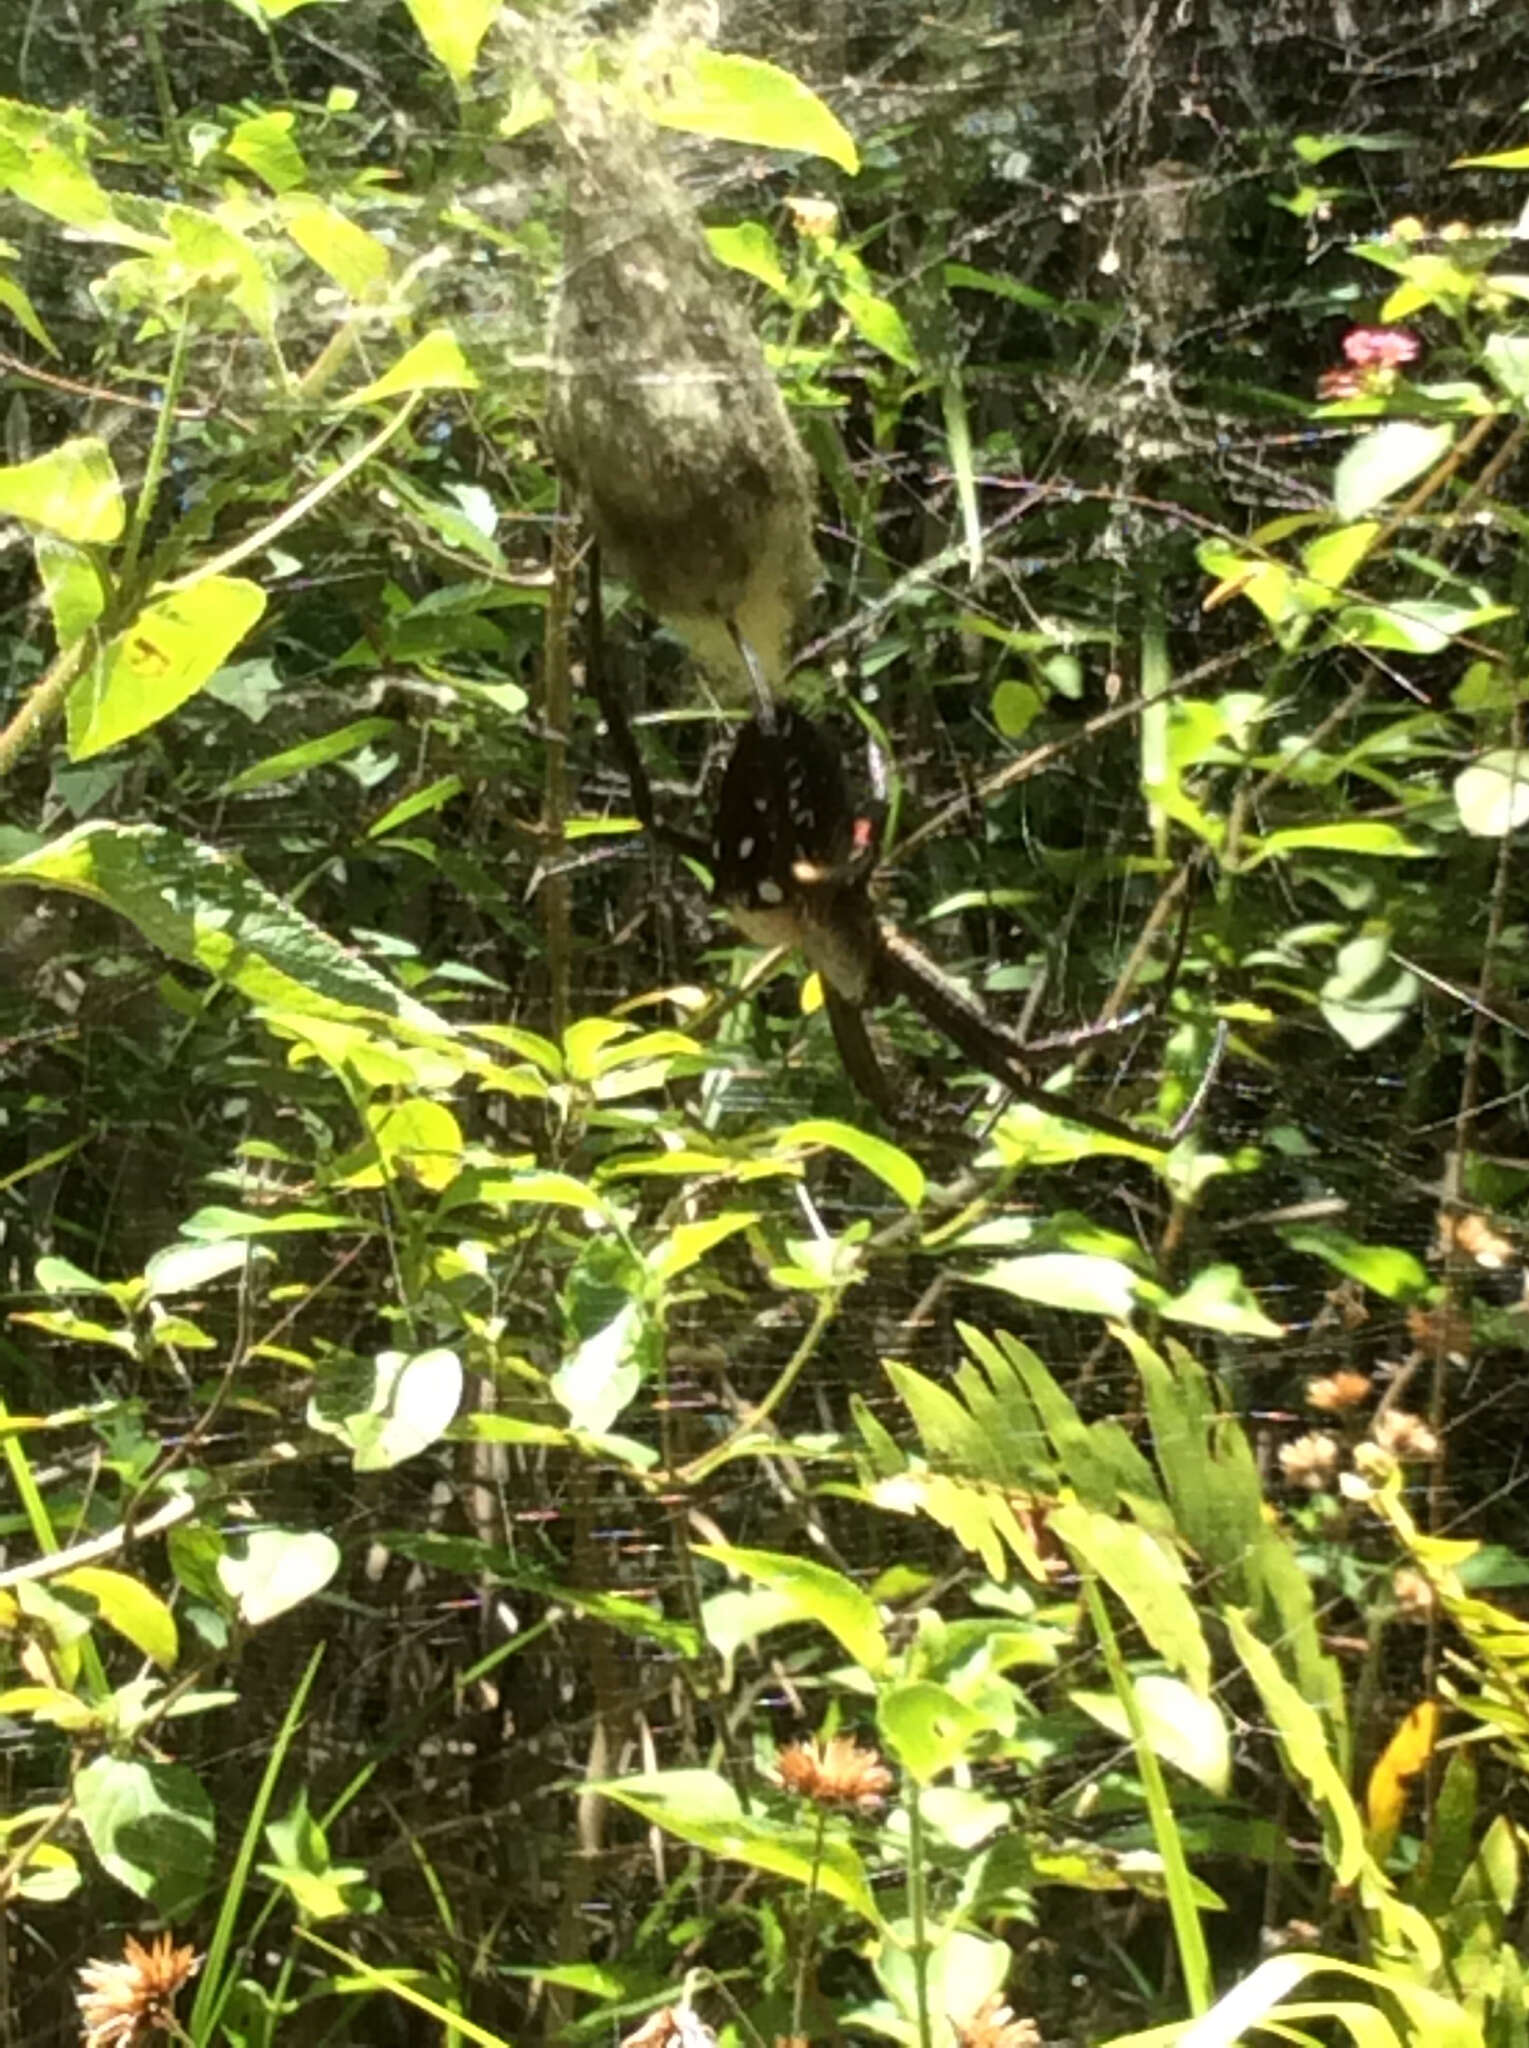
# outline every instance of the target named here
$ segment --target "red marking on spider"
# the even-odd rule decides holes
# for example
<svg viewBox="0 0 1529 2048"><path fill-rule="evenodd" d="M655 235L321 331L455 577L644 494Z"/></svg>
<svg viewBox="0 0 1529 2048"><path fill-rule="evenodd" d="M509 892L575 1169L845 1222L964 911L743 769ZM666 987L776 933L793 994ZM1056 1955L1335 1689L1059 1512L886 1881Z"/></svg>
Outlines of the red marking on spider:
<svg viewBox="0 0 1529 2048"><path fill-rule="evenodd" d="M854 820L853 829L853 844L856 852L867 852L872 846L874 834L873 819L861 815Z"/></svg>

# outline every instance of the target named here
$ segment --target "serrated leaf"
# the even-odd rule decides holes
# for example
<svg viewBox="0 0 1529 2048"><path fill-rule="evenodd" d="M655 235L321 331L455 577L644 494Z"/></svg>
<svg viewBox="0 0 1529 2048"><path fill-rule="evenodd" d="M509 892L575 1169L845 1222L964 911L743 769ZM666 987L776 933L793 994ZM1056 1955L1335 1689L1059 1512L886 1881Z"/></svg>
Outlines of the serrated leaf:
<svg viewBox="0 0 1529 2048"><path fill-rule="evenodd" d="M318 1531L256 1530L246 1538L243 1556L223 1555L217 1562L218 1579L225 1592L236 1602L240 1616L247 1626L258 1627L303 1603L329 1583L340 1566L340 1551L331 1537Z"/></svg>
<svg viewBox="0 0 1529 2048"><path fill-rule="evenodd" d="M28 462L0 467L0 512L7 512L28 525L75 543L108 544L119 538L125 526L125 508L119 479L107 445L93 436L70 439Z"/></svg>
<svg viewBox="0 0 1529 2048"><path fill-rule="evenodd" d="M1341 521L1358 520L1441 459L1453 443L1454 429L1446 424L1430 427L1413 421L1389 421L1362 435L1339 462L1334 481L1334 504Z"/></svg>
<svg viewBox="0 0 1529 2048"><path fill-rule="evenodd" d="M242 578L214 576L152 602L97 657L68 694L67 710L70 757L82 761L156 724L190 698L207 682L265 611L266 599L261 586Z"/></svg>
<svg viewBox="0 0 1529 2048"><path fill-rule="evenodd" d="M663 94L653 103L652 114L658 125L755 146L822 155L853 176L859 169L858 153L852 137L822 100L793 75L770 63L752 57L716 51L697 45L670 71Z"/></svg>

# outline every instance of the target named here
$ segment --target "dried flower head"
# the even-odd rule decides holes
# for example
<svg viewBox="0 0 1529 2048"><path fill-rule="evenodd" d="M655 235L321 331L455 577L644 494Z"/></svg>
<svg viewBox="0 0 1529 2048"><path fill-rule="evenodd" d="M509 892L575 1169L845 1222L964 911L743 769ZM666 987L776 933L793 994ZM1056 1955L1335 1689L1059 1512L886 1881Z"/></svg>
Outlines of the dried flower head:
<svg viewBox="0 0 1529 2048"><path fill-rule="evenodd" d="M1433 1585L1420 1573L1411 1567L1402 1567L1393 1572L1392 1587L1398 1613L1408 1620L1426 1620L1437 1605Z"/></svg>
<svg viewBox="0 0 1529 2048"><path fill-rule="evenodd" d="M1343 336L1342 349L1346 362L1357 368L1398 368L1416 360L1422 349L1416 335L1405 329L1384 327L1354 327Z"/></svg>
<svg viewBox="0 0 1529 2048"><path fill-rule="evenodd" d="M786 208L796 232L806 240L826 240L832 238L836 230L838 218L838 208L833 201L802 195L793 195L786 198Z"/></svg>
<svg viewBox="0 0 1529 2048"><path fill-rule="evenodd" d="M92 1960L78 1971L82 1988L76 1995L84 2034L84 2048L135 2048L153 2033L170 2033L175 2026L172 2009L174 1996L199 1968L200 1960L192 1946L176 1947L169 1932L164 1932L146 1948L130 1935L125 1940L122 1960L111 1962Z"/></svg>
<svg viewBox="0 0 1529 2048"><path fill-rule="evenodd" d="M990 1994L964 2023L958 2023L956 2031L961 2048L1042 2048L1042 2037L1036 2022L1028 2018L1016 2018L1000 1991Z"/></svg>
<svg viewBox="0 0 1529 2048"><path fill-rule="evenodd" d="M871 1812L883 1802L893 1783L892 1773L874 1749L862 1749L852 1737L840 1735L824 1741L812 1738L783 1747L777 1755L777 1769L784 1788L824 1806L853 1805L862 1811Z"/></svg>
<svg viewBox="0 0 1529 2048"><path fill-rule="evenodd" d="M1341 1489L1349 1499L1365 1498L1364 1483L1371 1487L1382 1487L1395 1470L1396 1460L1376 1442L1367 1441L1354 1446L1353 1460L1357 1476L1352 1490L1341 1482Z"/></svg>
<svg viewBox="0 0 1529 2048"><path fill-rule="evenodd" d="M1431 1462L1438 1457L1440 1447L1437 1435L1421 1417L1407 1411L1392 1409L1377 1416L1373 1426L1373 1435L1380 1448L1396 1460L1405 1463Z"/></svg>
<svg viewBox="0 0 1529 2048"><path fill-rule="evenodd" d="M1335 1373L1309 1380L1304 1391L1307 1405L1324 1413L1340 1413L1356 1407L1369 1397L1372 1386L1367 1375L1351 1370L1341 1370Z"/></svg>
<svg viewBox="0 0 1529 2048"><path fill-rule="evenodd" d="M1438 1248L1441 1255L1458 1252L1471 1259L1487 1270L1498 1270L1513 1262L1515 1255L1513 1243L1495 1229L1485 1216L1476 1212L1457 1214L1442 1212L1438 1220Z"/></svg>
<svg viewBox="0 0 1529 2048"><path fill-rule="evenodd" d="M1311 1432L1282 1446L1279 1451L1280 1466L1287 1483L1318 1492L1330 1484L1337 1471L1339 1459L1339 1444L1327 1434Z"/></svg>

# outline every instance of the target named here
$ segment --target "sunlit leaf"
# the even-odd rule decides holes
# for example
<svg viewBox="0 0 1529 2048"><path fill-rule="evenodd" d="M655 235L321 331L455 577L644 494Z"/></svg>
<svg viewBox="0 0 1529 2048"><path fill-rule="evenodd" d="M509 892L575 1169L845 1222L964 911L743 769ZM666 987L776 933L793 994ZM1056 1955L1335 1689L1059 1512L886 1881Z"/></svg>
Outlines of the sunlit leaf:
<svg viewBox="0 0 1529 2048"><path fill-rule="evenodd" d="M124 502L116 469L106 443L90 436L70 440L27 462L0 467L0 512L7 512L31 526L76 543L111 543L121 535L125 522Z"/></svg>
<svg viewBox="0 0 1529 2048"><path fill-rule="evenodd" d="M825 103L792 74L763 60L695 45L669 72L662 95L655 100L651 113L659 125L755 146L822 155L853 175L860 166L854 140Z"/></svg>
<svg viewBox="0 0 1529 2048"><path fill-rule="evenodd" d="M53 1582L56 1587L76 1590L92 1599L101 1618L143 1654L164 1669L172 1668L178 1656L178 1633L173 1615L160 1596L126 1572L94 1566L80 1566L58 1576Z"/></svg>
<svg viewBox="0 0 1529 2048"><path fill-rule="evenodd" d="M388 249L380 240L336 208L310 194L287 193L279 209L284 226L296 245L354 300L368 300L387 283L392 268Z"/></svg>
<svg viewBox="0 0 1529 2048"><path fill-rule="evenodd" d="M1453 785L1454 800L1462 823L1469 834L1499 839L1529 821L1529 751L1503 749L1487 752L1460 773Z"/></svg>
<svg viewBox="0 0 1529 2048"><path fill-rule="evenodd" d="M67 712L71 759L83 761L156 724L197 693L262 615L267 600L259 585L241 578L214 576L151 602L94 661L69 693Z"/></svg>
<svg viewBox="0 0 1529 2048"><path fill-rule="evenodd" d="M713 254L725 265L755 279L787 299L792 297L792 286L783 268L775 240L766 226L759 221L745 221L734 225L707 229L706 237Z"/></svg>
<svg viewBox="0 0 1529 2048"><path fill-rule="evenodd" d="M1294 1249L1316 1256L1337 1271L1390 1300L1407 1301L1421 1299L1429 1285L1427 1270L1417 1256L1401 1246L1367 1244L1333 1227L1317 1224L1291 1224L1280 1230L1280 1237Z"/></svg>
<svg viewBox="0 0 1529 2048"><path fill-rule="evenodd" d="M1392 420L1364 433L1341 459L1334 477L1334 503L1341 521L1358 520L1438 461L1454 442L1454 429L1449 425L1426 426L1412 421Z"/></svg>
<svg viewBox="0 0 1529 2048"><path fill-rule="evenodd" d="M1228 1793L1231 1773L1230 1732L1220 1707L1212 1697L1202 1696L1178 1679L1149 1672L1131 1681L1136 1703L1152 1751L1217 1796ZM1113 1693L1072 1691L1067 1697L1078 1707L1125 1744L1134 1739L1124 1703Z"/></svg>
<svg viewBox="0 0 1529 2048"><path fill-rule="evenodd" d="M217 1571L221 1586L236 1603L242 1620L250 1627L258 1627L303 1603L328 1584L341 1565L340 1551L331 1537L319 1531L297 1532L259 1528L245 1537L243 1556L225 1555L218 1560Z"/></svg>
<svg viewBox="0 0 1529 2048"><path fill-rule="evenodd" d="M1172 1299L1161 1304L1160 1312L1167 1320L1217 1331L1225 1335L1277 1339L1284 1335L1283 1327L1267 1316L1236 1266L1218 1263L1198 1270L1185 1290Z"/></svg>
<svg viewBox="0 0 1529 2048"><path fill-rule="evenodd" d="M881 1669L887 1659L887 1645L874 1602L848 1578L824 1564L787 1555L726 1545L696 1545L697 1554L743 1574L793 1602L800 1619L814 1621L827 1630L862 1668L873 1673Z"/></svg>
<svg viewBox="0 0 1529 2048"><path fill-rule="evenodd" d="M1409 1783L1427 1768L1433 1756L1442 1718L1439 1702L1429 1699L1415 1704L1395 1730L1371 1770L1366 1789L1366 1820L1374 1853L1383 1859L1388 1854L1400 1831L1409 1796Z"/></svg>
<svg viewBox="0 0 1529 2048"><path fill-rule="evenodd" d="M280 109L249 117L237 123L224 147L227 154L251 170L277 194L306 183L307 169L293 135L296 117L290 109Z"/></svg>
<svg viewBox="0 0 1529 2048"><path fill-rule="evenodd" d="M1136 1524L1069 1501L1053 1511L1047 1526L1123 1602L1151 1645L1173 1669L1183 1673L1198 1696L1208 1697L1211 1669L1210 1654L1198 1612L1187 1589L1187 1571L1179 1555Z"/></svg>
<svg viewBox="0 0 1529 2048"><path fill-rule="evenodd" d="M1114 1320L1128 1320L1135 1303L1136 1275L1118 1259L1082 1254L1055 1252L1019 1256L970 1274L969 1279L1025 1300L1053 1307L1106 1316Z"/></svg>
<svg viewBox="0 0 1529 2048"><path fill-rule="evenodd" d="M373 403L402 394L435 389L477 389L478 382L452 332L438 327L413 346L386 373L348 397L351 405Z"/></svg>
<svg viewBox="0 0 1529 2048"><path fill-rule="evenodd" d="M354 1406L346 1396L353 1386L349 1374L338 1374L334 1385L322 1377L310 1402L309 1419L313 1426L339 1438L351 1448L353 1468L362 1473L390 1470L438 1442L455 1419L462 1399L464 1376L459 1354L443 1346L413 1355L391 1350L361 1363L365 1398Z"/></svg>
<svg viewBox="0 0 1529 2048"><path fill-rule="evenodd" d="M811 1146L826 1146L847 1155L879 1179L911 1209L916 1209L924 1198L925 1176L917 1161L899 1147L848 1124L828 1119L814 1119L795 1124L780 1132L775 1143L782 1150Z"/></svg>
<svg viewBox="0 0 1529 2048"><path fill-rule="evenodd" d="M499 0L404 0L426 46L459 85L465 82L474 68L482 41L499 12Z"/></svg>
<svg viewBox="0 0 1529 2048"><path fill-rule="evenodd" d="M878 1699L877 1726L889 1749L920 1784L925 1786L962 1759L972 1738L988 1726L984 1717L946 1687L925 1679L889 1686Z"/></svg>
<svg viewBox="0 0 1529 2048"><path fill-rule="evenodd" d="M196 1775L183 1766L102 1754L74 1774L72 1788L79 1816L93 1850L106 1871L138 1896L151 1901L170 1922L181 1920L204 1895L213 1868L215 1819L213 1806Z"/></svg>

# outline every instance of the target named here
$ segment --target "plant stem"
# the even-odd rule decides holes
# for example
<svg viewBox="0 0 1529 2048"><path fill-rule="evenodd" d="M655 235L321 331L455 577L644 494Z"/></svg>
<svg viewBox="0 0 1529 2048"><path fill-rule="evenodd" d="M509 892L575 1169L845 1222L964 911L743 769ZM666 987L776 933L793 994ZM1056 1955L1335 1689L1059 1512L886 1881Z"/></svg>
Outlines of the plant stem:
<svg viewBox="0 0 1529 2048"><path fill-rule="evenodd" d="M795 2040L803 2038L803 2022L808 1972L816 1929L816 1908L819 1895L818 1880L827 1819L825 1810L819 1807L809 1883L800 1927L799 1946L793 1993L791 2032Z"/></svg>
<svg viewBox="0 0 1529 2048"><path fill-rule="evenodd" d="M125 591L133 577L164 473L171 433L183 384L188 351L189 317L184 307L175 334L170 362L144 474L128 530L116 578L118 589Z"/></svg>
<svg viewBox="0 0 1529 2048"><path fill-rule="evenodd" d="M928 1965L929 1953L925 1877L925 1849L918 1784L909 1779L906 1799L909 1827L908 1895L912 1933L919 2048L933 2048L928 1996Z"/></svg>

